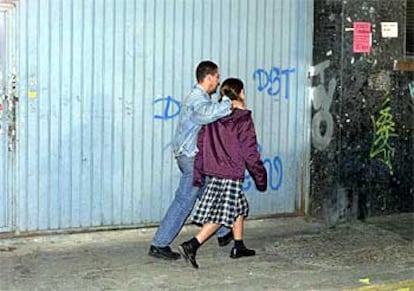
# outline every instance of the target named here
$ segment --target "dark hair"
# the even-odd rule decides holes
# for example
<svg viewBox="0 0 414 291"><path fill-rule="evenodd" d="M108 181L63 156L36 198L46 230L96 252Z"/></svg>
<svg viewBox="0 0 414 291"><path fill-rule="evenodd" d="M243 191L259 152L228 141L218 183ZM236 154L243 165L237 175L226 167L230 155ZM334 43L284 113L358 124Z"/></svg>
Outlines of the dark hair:
<svg viewBox="0 0 414 291"><path fill-rule="evenodd" d="M196 74L197 82L202 82L208 74L209 75L214 75L218 70L218 65L211 61L203 61L199 63L196 69Z"/></svg>
<svg viewBox="0 0 414 291"><path fill-rule="evenodd" d="M220 88L220 101L223 96L226 96L230 98L228 99L234 100L238 100L241 92L243 90L244 86L243 82L239 79L235 78L227 78L222 84Z"/></svg>

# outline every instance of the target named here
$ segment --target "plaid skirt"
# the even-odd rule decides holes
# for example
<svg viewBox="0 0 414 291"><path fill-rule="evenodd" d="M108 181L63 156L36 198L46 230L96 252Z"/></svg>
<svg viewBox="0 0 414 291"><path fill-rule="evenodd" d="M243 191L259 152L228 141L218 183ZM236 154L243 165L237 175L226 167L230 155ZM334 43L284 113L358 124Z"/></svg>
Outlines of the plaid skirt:
<svg viewBox="0 0 414 291"><path fill-rule="evenodd" d="M241 215L247 218L249 209L248 202L242 190L243 181L239 180L235 180L213 177L211 177L208 182L203 195L196 209L192 218L192 221L197 224L212 223L220 224L230 228L232 227L237 217Z"/></svg>

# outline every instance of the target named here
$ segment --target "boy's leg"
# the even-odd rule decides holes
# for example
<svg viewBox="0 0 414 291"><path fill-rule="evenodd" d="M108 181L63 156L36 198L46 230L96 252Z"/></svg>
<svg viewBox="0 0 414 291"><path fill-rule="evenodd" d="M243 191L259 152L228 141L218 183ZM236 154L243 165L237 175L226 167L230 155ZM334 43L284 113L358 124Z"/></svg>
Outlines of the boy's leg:
<svg viewBox="0 0 414 291"><path fill-rule="evenodd" d="M231 229L224 226L222 226L217 230L216 234L219 246L222 247L228 245L233 239L233 234Z"/></svg>
<svg viewBox="0 0 414 291"><path fill-rule="evenodd" d="M198 188L193 186L193 172L194 158L190 158L185 156L181 156L176 159L182 174L179 185L176 191L174 199L167 211L153 239L149 254L161 258L172 259L179 258L179 254L171 255L171 250L169 249L169 245L179 233L191 211L196 201Z"/></svg>

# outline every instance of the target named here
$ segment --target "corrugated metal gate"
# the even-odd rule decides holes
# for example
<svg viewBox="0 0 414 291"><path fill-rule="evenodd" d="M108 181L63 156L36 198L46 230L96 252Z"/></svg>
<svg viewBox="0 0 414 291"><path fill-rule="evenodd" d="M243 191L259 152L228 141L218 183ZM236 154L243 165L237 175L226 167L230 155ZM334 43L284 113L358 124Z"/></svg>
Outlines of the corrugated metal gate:
<svg viewBox="0 0 414 291"><path fill-rule="evenodd" d="M248 106L253 110L261 149L269 174L269 189L264 195L257 192L248 176L245 185L253 216L296 212L302 207L301 200L302 188L306 183L303 173L309 146L307 114L310 109L307 90L307 70L310 64L312 47L313 1L303 0L196 0L132 0L118 1L48 0L40 1L22 0L17 2L17 75L20 97L17 114L16 178L8 185L16 190L3 192L16 195L15 214L16 224L13 228L20 231L28 231L142 224L159 222L172 199L178 179L178 172L169 147L180 109L180 101L194 85L194 68L202 59L211 59L219 64L222 78L237 76L245 80Z"/></svg>

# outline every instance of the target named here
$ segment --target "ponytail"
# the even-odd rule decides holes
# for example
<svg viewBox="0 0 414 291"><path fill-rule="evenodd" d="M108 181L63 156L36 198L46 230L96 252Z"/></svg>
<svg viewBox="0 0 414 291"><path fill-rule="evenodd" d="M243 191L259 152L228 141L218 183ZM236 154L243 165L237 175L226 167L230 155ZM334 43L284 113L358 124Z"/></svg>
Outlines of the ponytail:
<svg viewBox="0 0 414 291"><path fill-rule="evenodd" d="M240 99L240 94L243 89L243 83L240 79L234 78L227 78L223 83L220 89L220 100L223 96L227 96L227 97L232 100L236 100Z"/></svg>

